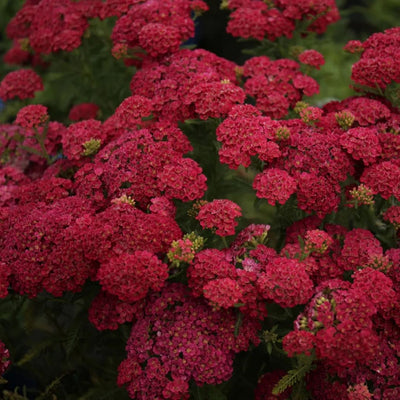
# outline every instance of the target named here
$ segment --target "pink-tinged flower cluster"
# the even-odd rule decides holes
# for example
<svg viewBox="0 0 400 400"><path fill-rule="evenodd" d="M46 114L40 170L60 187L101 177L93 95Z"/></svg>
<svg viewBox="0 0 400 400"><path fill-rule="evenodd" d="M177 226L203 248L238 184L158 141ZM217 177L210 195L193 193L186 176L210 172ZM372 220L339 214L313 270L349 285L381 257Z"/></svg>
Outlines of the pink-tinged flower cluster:
<svg viewBox="0 0 400 400"><path fill-rule="evenodd" d="M168 123L160 123L147 130L126 130L119 138L112 141L99 152L94 159L94 163L84 165L76 174L75 189L79 195L91 199L95 202L96 207L104 207L112 199L119 198L123 195L130 196L145 209L149 204L151 198L163 196L163 192L169 199L176 198L190 200L202 197L206 189L206 179L199 165L191 159L182 158L182 155L191 149L190 142L177 127ZM103 132L106 131L108 137L112 135L105 127L106 123L101 126Z"/></svg>
<svg viewBox="0 0 400 400"><path fill-rule="evenodd" d="M203 228L215 229L215 233L220 236L227 236L235 234L235 227L237 224L236 218L242 215L240 206L230 200L224 199L217 199L202 206L196 218L200 223Z"/></svg>
<svg viewBox="0 0 400 400"><path fill-rule="evenodd" d="M323 218L328 214L337 210L340 202L340 188L338 184L332 184L322 176L303 172L298 178L297 202L299 208L309 213L314 211L319 217Z"/></svg>
<svg viewBox="0 0 400 400"><path fill-rule="evenodd" d="M365 165L368 165L374 163L381 153L381 147L379 141L377 129L362 127L349 129L340 136L340 141L341 146L356 160L362 160Z"/></svg>
<svg viewBox="0 0 400 400"><path fill-rule="evenodd" d="M319 92L319 88L318 83L312 78L301 73L299 64L292 60L288 59L281 59L274 61L265 56L253 57L245 62L243 69L243 74L246 79L244 86L246 94L255 98L257 108L264 112L268 116L275 118L282 118L288 113L289 108L293 108L298 101L300 101L303 95L310 96Z"/></svg>
<svg viewBox="0 0 400 400"><path fill-rule="evenodd" d="M230 308L235 306L235 304L238 304L242 298L243 293L238 283L234 280L230 278L222 278L213 280L207 283L203 288L204 297L215 307Z"/></svg>
<svg viewBox="0 0 400 400"><path fill-rule="evenodd" d="M96 276L100 283L104 291L116 296L121 300L130 303L138 301L146 297L149 290L159 291L163 286L165 281L168 277L168 266L165 264L152 253L146 250L138 250L131 254L122 254L118 256L110 258L106 262L101 264Z"/></svg>
<svg viewBox="0 0 400 400"><path fill-rule="evenodd" d="M387 209L383 215L383 219L390 222L396 229L400 229L400 206L392 206Z"/></svg>
<svg viewBox="0 0 400 400"><path fill-rule="evenodd" d="M372 398L383 398L379 395L394 384L397 385L400 366L397 359L398 347L394 338L398 336L399 328L392 319L397 302L397 295L393 287L393 282L382 272L367 268L353 273L353 283L338 279L325 281L317 288L314 296L303 313L299 315L294 325L294 330L283 339L283 346L290 356L306 349L314 351L319 361L317 371L310 376L308 384L313 396L318 394L324 398L333 398L322 394L331 389L330 385L326 388L316 386L317 382L335 379L337 383L345 388L360 380L368 380L370 389L376 395Z"/></svg>
<svg viewBox="0 0 400 400"><path fill-rule="evenodd" d="M143 301L139 301L131 304L127 302L121 301L118 297L102 291L93 299L88 312L88 320L94 325L97 330L116 330L122 323L131 322L138 317L144 308L145 302Z"/></svg>
<svg viewBox="0 0 400 400"><path fill-rule="evenodd" d="M274 168L268 168L256 176L253 183L253 188L257 191L256 195L260 198L266 198L269 204L274 205L278 202L280 204L284 204L296 190L297 186L296 180L289 175L285 170Z"/></svg>
<svg viewBox="0 0 400 400"><path fill-rule="evenodd" d="M374 194L378 194L386 200L393 196L400 200L400 167L396 164L390 161L382 161L365 168L360 178L360 182L371 188Z"/></svg>
<svg viewBox="0 0 400 400"><path fill-rule="evenodd" d="M21 127L29 129L30 128L35 128L45 123L49 118L47 111L47 107L40 105L29 105L20 109L17 114L15 122L16 124L21 126Z"/></svg>
<svg viewBox="0 0 400 400"><path fill-rule="evenodd" d="M91 234L86 247L86 254L88 258L96 260L103 264L107 264L111 259L127 253L132 254L136 251L147 251L156 254L164 254L168 251L172 241L182 238L182 233L178 225L172 217L158 214L148 214L133 206L128 203L120 202L122 203L115 203L102 212L98 213L90 222L91 226L90 230Z"/></svg>
<svg viewBox="0 0 400 400"><path fill-rule="evenodd" d="M333 243L333 240L329 234L322 230L317 229L315 230L311 230L307 231L304 242L304 251L311 253L324 254Z"/></svg>
<svg viewBox="0 0 400 400"><path fill-rule="evenodd" d="M71 121L76 122L89 119L96 119L99 110L99 106L93 103L82 103L74 106L73 106L69 112L68 117Z"/></svg>
<svg viewBox="0 0 400 400"><path fill-rule="evenodd" d="M103 131L101 122L93 119L85 120L71 124L63 133L62 139L63 153L69 160L78 160L86 156L85 152L87 149L84 145L92 140L96 140L100 141L98 149L106 141L106 133Z"/></svg>
<svg viewBox="0 0 400 400"><path fill-rule="evenodd" d="M10 269L12 275L10 279L11 287L18 293L34 297L43 290L55 296L60 296L66 291L79 291L87 279L93 272L94 264L85 258L85 233L81 228L88 228L82 222L81 217L87 215L88 219L93 212L88 202L74 196L60 199L49 205L40 202L5 209L0 227L1 233L1 244L0 261L5 263Z"/></svg>
<svg viewBox="0 0 400 400"><path fill-rule="evenodd" d="M368 265L373 262L374 258L383 256L383 250L378 239L374 237L373 233L365 229L357 228L346 233L345 236L342 250L340 256L339 261L345 270L357 270L357 269Z"/></svg>
<svg viewBox="0 0 400 400"><path fill-rule="evenodd" d="M119 16L114 27L111 37L115 46L118 43L127 44L129 48L141 47L152 57L158 57L178 51L180 44L194 35L194 22L191 17L194 5L197 10L206 11L208 8L207 4L201 1L181 0L175 1L169 0L167 1L138 1L128 5L119 12L114 9L109 8L110 14ZM104 7L108 8L109 4Z"/></svg>
<svg viewBox="0 0 400 400"><path fill-rule="evenodd" d="M313 293L313 283L306 271L303 265L296 260L282 257L277 257L267 264L265 271L261 273L257 281L257 287L263 298L276 303L283 307L293 307L297 305L304 304L310 299Z"/></svg>
<svg viewBox="0 0 400 400"><path fill-rule="evenodd" d="M251 38L259 40L266 38L273 41L283 36L291 38L295 29L295 25L298 20L305 21L310 21L307 30L319 33L323 33L328 25L339 20L339 14L334 0L328 0L320 1L316 3L305 0L294 3L292 0L276 0L267 3L254 0L239 1L229 0L227 3L228 8L232 10L226 31L236 37Z"/></svg>
<svg viewBox="0 0 400 400"><path fill-rule="evenodd" d="M325 64L325 61L323 55L317 51L312 49L308 50L306 50L299 54L298 59L302 64L308 65L313 67L319 70L321 66Z"/></svg>
<svg viewBox="0 0 400 400"><path fill-rule="evenodd" d="M0 342L0 377L1 377L9 366L10 365L10 361L9 359L10 355L8 350L5 346L5 345L1 340Z"/></svg>
<svg viewBox="0 0 400 400"><path fill-rule="evenodd" d="M181 158L173 161L172 163L165 165L158 175L158 188L163 191L166 197L180 199L184 201L190 201L201 198L204 194L207 188L206 182L207 178L202 172L202 168L193 160L189 158Z"/></svg>
<svg viewBox="0 0 400 400"><path fill-rule="evenodd" d="M136 124L141 124L142 118L150 116L152 109L152 105L150 100L142 96L138 96L134 95L127 98L118 106L115 112L114 117L114 123L119 127L126 128L135 127Z"/></svg>
<svg viewBox="0 0 400 400"><path fill-rule="evenodd" d="M361 44L358 44L363 50L359 61L352 66L352 72L351 79L358 85L367 86L375 89L378 85L383 91L392 81L400 83L400 68L397 62L397 55L400 44L400 28L397 27L386 30L381 33L376 33L372 35L365 41Z"/></svg>
<svg viewBox="0 0 400 400"><path fill-rule="evenodd" d="M4 77L0 83L0 98L4 101L12 99L16 96L22 100L29 98L35 98L35 91L42 91L44 87L43 86L42 80L38 74L34 71L30 69L23 69L11 72L10 72Z"/></svg>
<svg viewBox="0 0 400 400"><path fill-rule="evenodd" d="M61 50L70 51L80 46L82 37L89 25L84 10L79 3L69 0L43 0L34 4L26 3L9 23L6 31L9 38L14 39L21 39L28 38L30 46L36 53L42 53L47 54Z"/></svg>
<svg viewBox="0 0 400 400"><path fill-rule="evenodd" d="M216 131L216 136L218 141L222 142L222 146L219 152L220 162L227 164L231 169L236 169L241 165L247 167L250 165L252 156L257 155L263 161L269 162L281 155L279 145L274 141L275 137L274 133L280 126L279 122L274 121L268 117L261 116L258 109L250 105L240 105L232 108L228 116L218 127Z"/></svg>
<svg viewBox="0 0 400 400"><path fill-rule="evenodd" d="M182 284L170 284L163 289L159 296L153 296L146 306L143 314L133 326L127 345L127 358L119 365L118 384L127 386L127 391L132 399L144 400L146 398L175 399L188 398L188 384L191 379L198 385L209 384L219 384L229 379L232 375L234 354L240 351L247 350L251 342L258 344L257 332L259 324L246 317L235 336L236 314L231 310L213 310L200 299L193 298ZM171 393L176 393L172 398Z"/></svg>
<svg viewBox="0 0 400 400"><path fill-rule="evenodd" d="M233 105L244 102L245 95L240 87L236 86L235 63L219 57L203 49L197 49L193 51L181 50L158 61L147 61L133 77L130 86L132 94L149 98L153 107L153 114L167 120L178 121L196 118L206 119L210 117L225 117Z"/></svg>

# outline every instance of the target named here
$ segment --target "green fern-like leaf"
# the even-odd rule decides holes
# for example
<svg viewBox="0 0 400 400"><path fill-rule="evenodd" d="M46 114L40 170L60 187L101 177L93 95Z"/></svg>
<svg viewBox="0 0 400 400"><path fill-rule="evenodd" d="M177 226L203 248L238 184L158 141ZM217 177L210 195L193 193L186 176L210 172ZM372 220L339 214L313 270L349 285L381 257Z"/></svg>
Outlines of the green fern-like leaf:
<svg viewBox="0 0 400 400"><path fill-rule="evenodd" d="M299 356L298 358L299 364L297 368L288 371L288 373L280 379L280 380L275 386L272 391L272 394L277 395L281 394L287 389L301 382L312 368L312 364L315 357L305 357Z"/></svg>

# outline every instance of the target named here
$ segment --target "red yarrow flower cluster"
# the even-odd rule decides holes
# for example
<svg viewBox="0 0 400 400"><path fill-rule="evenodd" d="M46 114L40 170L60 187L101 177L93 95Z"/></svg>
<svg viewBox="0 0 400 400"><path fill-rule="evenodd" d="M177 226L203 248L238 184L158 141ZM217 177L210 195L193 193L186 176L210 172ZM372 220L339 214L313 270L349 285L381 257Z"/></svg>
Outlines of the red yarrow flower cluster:
<svg viewBox="0 0 400 400"><path fill-rule="evenodd" d="M116 296L121 300L130 303L143 299L147 294L149 290L159 291L163 286L168 276L168 266L165 264L152 253L146 250L141 251L137 250L132 254L121 254L120 256L111 258L105 263L101 264L97 274L97 278L105 291Z"/></svg>
<svg viewBox="0 0 400 400"><path fill-rule="evenodd" d="M315 50L311 49L312 50L306 50L299 54L298 59L302 64L308 65L313 67L319 70L321 66L325 64L325 62L324 58L322 54Z"/></svg>
<svg viewBox="0 0 400 400"><path fill-rule="evenodd" d="M296 180L288 174L285 170L281 170L276 168L268 168L256 176L253 183L253 188L257 191L256 195L260 198L266 198L269 204L274 206L277 202L280 204L284 204L296 190L297 186Z"/></svg>
<svg viewBox="0 0 400 400"><path fill-rule="evenodd" d="M29 105L20 109L17 114L16 118L15 123L27 129L31 128L35 128L44 123L49 119L47 112L47 107L40 105Z"/></svg>
<svg viewBox="0 0 400 400"><path fill-rule="evenodd" d="M220 236L227 236L235 234L235 227L237 224L235 218L242 216L240 207L235 203L226 199L217 199L202 206L196 218L200 223L203 228L216 229L215 233Z"/></svg>
<svg viewBox="0 0 400 400"><path fill-rule="evenodd" d="M0 83L0 98L4 101L6 101L17 97L22 100L29 98L35 98L35 91L41 91L44 89L43 85L42 80L38 74L34 71L30 69L22 69L20 70L14 71L7 74Z"/></svg>
<svg viewBox="0 0 400 400"><path fill-rule="evenodd" d="M256 333L260 325L246 318L235 337L235 313L230 310L213 310L200 299L193 298L182 284L170 284L164 288L160 295L153 296L146 306L144 314L133 326L127 345L127 358L119 366L118 385L127 385L127 390L132 399L143 400L149 398L170 399L171 391L178 391L176 399L187 398L188 385L183 383L193 380L197 385L209 384L213 385L221 383L229 379L233 371L233 358L235 353L248 349L251 342L256 343L260 342Z"/></svg>
<svg viewBox="0 0 400 400"><path fill-rule="evenodd" d="M265 272L261 273L257 281L257 287L262 296L267 300L272 301L283 307L293 307L300 304L305 304L311 297L313 293L313 283L305 270L303 265L296 260L282 257L278 257L271 260L266 267Z"/></svg>
<svg viewBox="0 0 400 400"><path fill-rule="evenodd" d="M372 35L365 41L361 44L358 44L357 49L361 47L364 51L362 52L360 60L352 66L352 79L356 84L376 88L377 84L383 91L392 81L400 83L400 68L396 60L397 55L400 44L400 28L397 27L386 30L382 33L376 33Z"/></svg>

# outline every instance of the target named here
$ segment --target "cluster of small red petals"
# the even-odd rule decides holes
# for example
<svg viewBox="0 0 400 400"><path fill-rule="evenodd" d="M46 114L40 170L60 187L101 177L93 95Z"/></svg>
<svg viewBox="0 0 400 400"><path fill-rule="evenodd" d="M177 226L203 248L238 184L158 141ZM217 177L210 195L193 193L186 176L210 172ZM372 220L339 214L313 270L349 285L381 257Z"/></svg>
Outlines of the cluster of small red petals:
<svg viewBox="0 0 400 400"><path fill-rule="evenodd" d="M219 279L216 279L209 282L203 287L204 297L215 307L229 308L234 306L239 303L243 295L242 291L240 287L236 281L230 278L223 278Z"/></svg>
<svg viewBox="0 0 400 400"><path fill-rule="evenodd" d="M150 202L149 209L153 214L159 214L164 216L168 216L174 218L176 213L176 208L173 202L169 199L165 197L153 197Z"/></svg>
<svg viewBox="0 0 400 400"><path fill-rule="evenodd" d="M129 48L142 47L151 57L157 57L178 51L181 42L188 39L194 35L194 23L191 17L191 13L194 7L199 11L203 11L209 9L205 2L199 1L194 4L189 0L181 0L170 1L157 1L149 2L137 1L132 4L128 3L123 7L118 3L116 10L109 9L111 13L106 16L118 15L119 17L114 27L111 37L115 46L120 43L127 44ZM111 7L111 4L106 4L105 8Z"/></svg>
<svg viewBox="0 0 400 400"><path fill-rule="evenodd" d="M201 198L204 194L207 188L206 182L207 178L202 172L202 168L193 160L189 158L182 158L176 159L171 163L166 165L158 174L158 188L164 193L167 198L171 198L179 199L183 201L190 201Z"/></svg>
<svg viewBox="0 0 400 400"><path fill-rule="evenodd" d="M100 141L100 143L104 143L106 136L101 126L101 122L93 119L81 121L71 124L63 134L61 142L63 146L63 153L69 160L78 160L83 157L85 149L84 144L94 139Z"/></svg>
<svg viewBox="0 0 400 400"><path fill-rule="evenodd" d="M29 98L35 98L35 91L42 91L44 87L40 76L36 74L36 72L30 69L22 69L20 70L14 71L7 74L0 83L0 98L4 101L12 99L16 97L20 98L21 100Z"/></svg>
<svg viewBox="0 0 400 400"><path fill-rule="evenodd" d="M298 178L297 200L299 208L309 213L314 212L321 218L332 212L337 210L340 202L340 188L337 184L333 185L322 176L319 176L303 172Z"/></svg>
<svg viewBox="0 0 400 400"><path fill-rule="evenodd" d="M149 398L169 399L188 398L188 381L193 380L197 385L222 383L230 378L233 370L233 358L235 353L247 349L251 342L259 343L256 334L259 324L246 318L235 337L235 328L236 314L230 310L213 310L200 299L193 298L184 286L179 284L172 284L165 287L161 293L148 302L143 316L133 325L131 335L127 344L127 359L119 366L118 385L127 385L127 390L131 398L141 400ZM170 397L173 391L179 392L176 396Z"/></svg>
<svg viewBox="0 0 400 400"><path fill-rule="evenodd" d="M10 365L10 361L9 359L10 355L8 349L7 349L2 341L0 341L0 377L1 377L9 366Z"/></svg>
<svg viewBox="0 0 400 400"><path fill-rule="evenodd" d="M217 140L223 143L219 153L220 162L227 164L231 169L236 169L241 165L248 167L251 162L251 156L257 155L263 161L269 162L281 155L279 146L274 140L274 133L280 126L279 122L274 121L268 117L261 117L258 109L250 105L238 105L233 107L227 118L219 125L216 131Z"/></svg>
<svg viewBox="0 0 400 400"><path fill-rule="evenodd" d="M117 296L101 291L94 299L91 304L88 313L88 320L94 325L97 330L116 330L122 324L126 322L132 322L135 318L139 316L144 306L144 301L140 301L132 304L120 300Z"/></svg>
<svg viewBox="0 0 400 400"><path fill-rule="evenodd" d="M234 279L236 276L236 267L228 261L225 253L216 249L206 249L197 253L194 260L187 270L188 282L189 287L191 288L194 296L201 296L203 293L203 287L210 281L217 279L229 278Z"/></svg>
<svg viewBox="0 0 400 400"><path fill-rule="evenodd" d="M400 200L400 167L392 162L390 161L383 161L374 164L365 169L360 178L360 182L364 184L370 188L374 194L379 194L386 200L393 196Z"/></svg>
<svg viewBox="0 0 400 400"><path fill-rule="evenodd" d="M24 6L10 22L7 28L7 35L11 38L15 39L22 38L29 38L29 43L32 49L37 53L43 53L47 54L61 50L70 51L80 46L82 37L88 26L85 10L79 3L68 0L43 0L37 4Z"/></svg>
<svg viewBox="0 0 400 400"><path fill-rule="evenodd" d="M232 10L226 31L236 37L251 38L261 40L265 37L274 42L278 38L284 36L291 38L295 29L296 20L313 20L311 24L308 26L308 30L322 33L326 30L327 25L339 20L339 14L334 0L319 1L317 5L306 0L294 4L291 0L277 0L269 4L255 0L239 2L231 1L227 2L228 8Z"/></svg>
<svg viewBox="0 0 400 400"><path fill-rule="evenodd" d="M311 124L318 120L322 117L323 113L323 112L320 108L316 107L309 106L304 108L300 110L299 115L303 122L307 124Z"/></svg>
<svg viewBox="0 0 400 400"><path fill-rule="evenodd" d="M51 204L55 201L69 196L72 190L72 182L68 179L53 177L45 178L37 179L24 185L20 185L16 191L15 196L18 200L18 205L31 204L39 202L43 202L47 204Z"/></svg>
<svg viewBox="0 0 400 400"><path fill-rule="evenodd" d="M25 128L33 128L45 123L49 118L47 111L47 107L40 105L29 105L20 109L17 114L16 118L15 123Z"/></svg>
<svg viewBox="0 0 400 400"><path fill-rule="evenodd" d="M160 23L148 23L140 30L138 36L139 44L150 56L155 57L166 54L172 53L178 51L182 38L180 29L174 26L170 26Z"/></svg>
<svg viewBox="0 0 400 400"><path fill-rule="evenodd" d="M368 267L354 272L352 277L354 281L352 285L352 289L368 294L369 299L377 309L385 315L390 315L394 308L394 305L397 300L397 294L394 289L392 280L384 273Z"/></svg>
<svg viewBox="0 0 400 400"><path fill-rule="evenodd" d="M333 373L337 372L340 376L352 378L352 369L357 368L359 374L368 374L369 378L377 383L380 373L376 368L385 368L386 356L390 359L392 350L385 346L384 339L379 338L374 323L377 319L377 312L386 315L392 308L396 295L393 289L391 280L383 273L369 268L354 273L355 280L353 284L339 280L326 281L316 289L316 294L307 306L305 312L299 316L295 323L295 333L290 333L287 341L292 354L296 353L296 346L291 345L298 338L309 337L308 343L314 346L318 358L328 365ZM397 373L398 367L391 372L387 371L388 375ZM377 348L382 349L377 358ZM305 334L300 334L301 330Z"/></svg>
<svg viewBox="0 0 400 400"><path fill-rule="evenodd" d="M361 53L365 50L364 49L362 42L358 40L351 40L344 46L344 50L349 53L353 54L357 53Z"/></svg>
<svg viewBox="0 0 400 400"><path fill-rule="evenodd" d="M334 0L322 0L317 2L313 2L308 0L302 0L294 2L291 0L275 0L274 2L276 6L283 10L283 15L294 20L304 20L308 21L311 20L311 24L308 28L308 30L316 32L320 34L324 32L329 24L336 22L340 18L338 9Z"/></svg>
<svg viewBox="0 0 400 400"><path fill-rule="evenodd" d="M256 246L259 244L263 244L266 240L270 229L270 225L258 224L250 224L236 235L235 240L231 244L229 251L231 256L234 260L244 255L247 251L250 246Z"/></svg>
<svg viewBox="0 0 400 400"><path fill-rule="evenodd" d="M155 254L162 253L167 253L172 241L182 238L182 233L178 225L172 217L158 214L148 214L134 207L127 203L120 203L112 205L102 212L97 214L95 219L91 223L91 244L87 251L92 259L98 260L101 263L107 263L110 258L117 257L124 253L132 254L136 251L147 251Z"/></svg>
<svg viewBox="0 0 400 400"><path fill-rule="evenodd" d="M388 208L383 215L383 219L390 222L392 224L393 224L396 229L399 229L400 227L400 206L392 206Z"/></svg>
<svg viewBox="0 0 400 400"><path fill-rule="evenodd" d="M380 121L387 119L391 117L391 112L389 108L384 104L380 101L360 96L362 97L351 97L346 99L339 103L340 107L345 107L347 111L351 112L354 116L357 123L361 126L367 127L371 125L375 124Z"/></svg>
<svg viewBox="0 0 400 400"><path fill-rule="evenodd" d="M297 354L301 354L310 355L315 345L314 342L314 334L308 331L302 330L295 330L286 335L283 339L282 345L284 350L287 352L289 357L292 357Z"/></svg>
<svg viewBox="0 0 400 400"><path fill-rule="evenodd" d="M359 127L357 128L353 128L342 134L340 138L340 143L351 156L356 160L362 160L365 165L373 164L382 151L379 141L376 129L372 128Z"/></svg>
<svg viewBox="0 0 400 400"><path fill-rule="evenodd" d="M89 119L96 119L100 107L93 103L82 103L76 105L72 107L69 113L68 118L72 121L76 122Z"/></svg>
<svg viewBox="0 0 400 400"><path fill-rule="evenodd" d="M312 95L318 92L319 88L317 82L311 78L302 74L300 70L300 65L294 61L289 59L282 59L274 61L265 56L253 57L244 63L243 69L244 77L247 77L244 87L246 93L255 98L257 107L267 115L273 118L283 118L288 112L289 108L293 108L303 95Z"/></svg>
<svg viewBox="0 0 400 400"><path fill-rule="evenodd" d="M297 186L297 181L284 170L273 168L268 168L256 176L253 183L253 188L257 191L256 195L260 198L266 198L269 204L274 206L277 202L283 205L296 190Z"/></svg>
<svg viewBox="0 0 400 400"><path fill-rule="evenodd" d="M153 108L153 114L159 116L165 120L179 121L198 117L196 110L197 106L202 119L207 118L207 112L213 117L225 115L233 105L244 100L243 90L236 86L235 64L202 49L198 49L193 51L181 50L156 62L148 62L133 76L130 87L133 95L146 97L151 100ZM228 79L230 84L220 83ZM218 104L211 104L214 100ZM201 85L205 85L203 90Z"/></svg>
<svg viewBox="0 0 400 400"><path fill-rule="evenodd" d="M392 81L400 83L400 68L396 60L397 54L400 44L400 28L392 28L380 33L376 33L370 36L366 41L361 44L357 43L357 46L350 46L351 49L359 49L361 46L364 50L359 61L352 65L352 79L356 84L376 88L377 84L383 91Z"/></svg>
<svg viewBox="0 0 400 400"><path fill-rule="evenodd" d="M340 135L332 129L321 129L305 125L301 120L288 121L289 128L291 129L291 135L288 141L283 143L281 147L283 157L277 160L276 165L286 170L293 177L299 176L302 172L313 173L326 179L334 185L346 179L348 174L354 173L354 167L349 156L340 145L339 141Z"/></svg>
<svg viewBox="0 0 400 400"><path fill-rule="evenodd" d="M296 260L280 257L272 259L267 266L265 272L261 273L257 281L257 287L262 296L267 300L273 301L283 307L293 307L300 304L305 304L311 297L313 293L313 283L305 270L303 265Z"/></svg>
<svg viewBox="0 0 400 400"><path fill-rule="evenodd" d="M383 255L383 250L379 242L370 231L360 228L356 228L346 233L341 254L340 262L343 266L345 270L355 270L361 267L369 264L374 257Z"/></svg>
<svg viewBox="0 0 400 400"><path fill-rule="evenodd" d="M202 82L198 85L194 87L187 97L187 101L195 103L195 111L200 119L217 118L225 117L235 104L240 104L244 102L246 95L242 88L235 85L228 80L224 81L218 82Z"/></svg>
<svg viewBox="0 0 400 400"><path fill-rule="evenodd" d="M236 218L242 216L240 207L235 203L226 199L216 199L202 206L196 218L200 223L203 228L216 229L215 233L220 236L227 236L235 234L235 227L237 224Z"/></svg>
<svg viewBox="0 0 400 400"><path fill-rule="evenodd" d="M333 244L333 240L331 236L327 233L322 230L313 230L307 231L304 241L304 246L305 244L304 250L307 252L313 252L321 254L325 253L328 248Z"/></svg>
<svg viewBox="0 0 400 400"><path fill-rule="evenodd" d="M150 289L157 291L161 289L168 276L168 266L162 262L151 252L145 250L143 251L136 251L132 254L121 254L120 256L111 258L105 263L101 264L97 274L97 278L105 291L116 296L121 300L130 303L143 299L147 294Z"/></svg>
<svg viewBox="0 0 400 400"><path fill-rule="evenodd" d="M89 217L93 211L87 202L77 197L67 197L59 200L49 205L42 203L35 203L35 208L30 204L8 209L1 234L2 237L0 259L11 267L12 275L11 285L16 292L33 297L44 290L55 296L60 296L66 291L78 291L93 271L93 263L85 258L85 241L84 234L81 230L82 226L78 222L82 214Z"/></svg>
<svg viewBox="0 0 400 400"><path fill-rule="evenodd" d="M115 122L122 127L127 128L133 127L137 124L141 124L142 118L150 116L152 109L152 105L150 100L142 96L133 95L127 98L118 106L115 112Z"/></svg>
<svg viewBox="0 0 400 400"><path fill-rule="evenodd" d="M306 50L299 54L298 59L301 63L311 66L317 69L320 69L320 66L324 65L326 63L322 54L315 50L311 49L312 50Z"/></svg>

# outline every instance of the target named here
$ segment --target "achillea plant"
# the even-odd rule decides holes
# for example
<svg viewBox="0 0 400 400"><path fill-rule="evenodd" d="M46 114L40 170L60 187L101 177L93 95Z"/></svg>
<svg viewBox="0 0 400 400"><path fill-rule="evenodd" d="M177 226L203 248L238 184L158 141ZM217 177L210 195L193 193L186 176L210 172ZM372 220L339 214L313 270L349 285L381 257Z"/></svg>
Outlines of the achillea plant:
<svg viewBox="0 0 400 400"><path fill-rule="evenodd" d="M7 25L6 34L12 42L3 60L12 67L0 77L0 97L7 105L0 129L0 372L4 395L22 399L216 399L348 399L400 399L400 252L398 245L400 218L400 150L399 69L396 60L400 45L399 27L375 33L365 40L352 39L344 48L355 57L351 75L356 93L348 98L318 102L313 97L325 83L317 77L330 62L314 39L340 18L335 0L223 0L221 7L228 18L226 32L248 44L248 59L239 63L186 43L195 35L197 20L210 6L201 0L27 0Z"/></svg>

